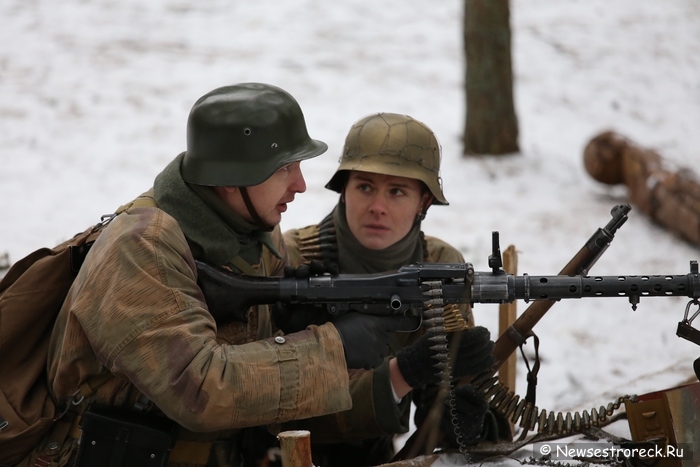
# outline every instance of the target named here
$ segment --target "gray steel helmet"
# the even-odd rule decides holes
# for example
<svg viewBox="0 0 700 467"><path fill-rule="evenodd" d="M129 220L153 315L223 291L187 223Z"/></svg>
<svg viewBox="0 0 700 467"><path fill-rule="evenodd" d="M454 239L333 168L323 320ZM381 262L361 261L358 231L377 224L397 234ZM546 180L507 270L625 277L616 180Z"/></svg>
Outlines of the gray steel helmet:
<svg viewBox="0 0 700 467"><path fill-rule="evenodd" d="M328 150L325 143L309 137L301 108L295 99L287 92L275 86L258 83L243 83L215 89L197 100L190 112L187 125L187 150L182 162L181 175L186 182L199 185L214 186L250 186L262 183L280 168L289 163L318 156Z"/></svg>
<svg viewBox="0 0 700 467"><path fill-rule="evenodd" d="M428 187L434 198L433 204L449 205L442 192L440 174L441 148L432 130L423 123L409 116L391 113L379 113L365 117L354 124L347 135L339 167L325 187L337 192L342 191L347 176L346 172L354 170L410 178L420 180Z"/></svg>

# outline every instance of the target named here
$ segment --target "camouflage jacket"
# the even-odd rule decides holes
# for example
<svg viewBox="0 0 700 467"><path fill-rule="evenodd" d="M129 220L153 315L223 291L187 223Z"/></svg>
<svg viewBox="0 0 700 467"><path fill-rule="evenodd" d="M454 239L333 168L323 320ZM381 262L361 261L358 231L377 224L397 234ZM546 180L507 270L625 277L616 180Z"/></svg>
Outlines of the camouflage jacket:
<svg viewBox="0 0 700 467"><path fill-rule="evenodd" d="M59 314L50 342L47 379L57 401L65 401L82 384L99 374L108 373L113 376L96 391L95 400L109 405L131 407L142 393L163 413L183 427L185 432L197 432L206 439L221 438L222 434L242 427L273 424L350 409L349 384L342 343L333 325L313 326L302 332L274 339L267 306L248 310L248 323L236 323L218 327L209 313L198 284L194 259L184 236L175 219L156 207L132 207L116 217L102 232L87 257ZM279 273L285 264L275 258L255 266L267 274ZM274 234L280 252L286 251L278 227Z"/></svg>

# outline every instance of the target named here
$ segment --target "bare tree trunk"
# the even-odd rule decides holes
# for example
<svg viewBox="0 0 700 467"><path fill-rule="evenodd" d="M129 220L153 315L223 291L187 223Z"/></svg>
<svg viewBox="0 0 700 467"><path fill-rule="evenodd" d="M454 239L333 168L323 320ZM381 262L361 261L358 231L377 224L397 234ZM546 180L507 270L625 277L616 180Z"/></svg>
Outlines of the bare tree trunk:
<svg viewBox="0 0 700 467"><path fill-rule="evenodd" d="M466 121L464 135L464 154L505 154L519 151L518 140L518 124L513 101L513 79L511 57L511 39L509 19L509 0L465 0L464 17L464 42L466 61Z"/></svg>

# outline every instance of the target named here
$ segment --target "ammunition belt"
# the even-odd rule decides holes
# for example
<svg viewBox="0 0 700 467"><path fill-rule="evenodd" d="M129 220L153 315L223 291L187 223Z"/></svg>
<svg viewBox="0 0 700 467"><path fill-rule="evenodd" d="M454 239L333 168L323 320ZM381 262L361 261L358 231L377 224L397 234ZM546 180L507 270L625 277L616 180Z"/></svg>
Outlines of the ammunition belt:
<svg viewBox="0 0 700 467"><path fill-rule="evenodd" d="M601 427L613 422L613 415L625 401L636 402L636 396L622 396L604 406L587 411L562 414L540 410L530 402L522 399L501 382L490 370L474 379L471 383L482 396L491 409L522 428L525 433L537 429L537 438L556 439L585 431L592 427ZM456 316L451 313L449 305L445 307L442 297L442 287L439 281L425 283L430 287L427 293L432 297L424 302L424 324L428 333L432 334L430 340L434 342L436 375L441 376L440 387L444 398L447 391L447 404L453 408L455 401L455 393L451 383L451 374L447 333L466 329L466 324L455 306ZM460 451L466 458L469 452L480 451L480 448L465 445L458 428L456 411L451 409L451 420ZM511 452L535 440L531 439L520 443L504 443L502 447Z"/></svg>
<svg viewBox="0 0 700 467"><path fill-rule="evenodd" d="M523 400L495 377L489 373L477 378L471 383L489 404L490 408L496 411L525 430L530 431L537 429L538 434L565 436L581 432L591 427L601 427L610 424L612 415L626 401L636 401L636 396L625 395L620 397L604 406L580 412L567 412L565 416L559 411L555 417L554 411L540 410L530 402Z"/></svg>
<svg viewBox="0 0 700 467"><path fill-rule="evenodd" d="M429 339L435 344L430 348L436 352L433 356L435 360L436 375L440 377L440 392L437 397L437 401L446 400L450 407L451 422L455 436L461 452L466 457L464 441L458 426L457 413L454 408L456 402L454 388L452 384L452 375L450 359L449 342L446 333L463 330L468 327L466 322L460 314L458 307L444 304L442 290L442 283L438 281L431 281L424 284L429 287L425 294L432 298L424 301L423 307L424 325Z"/></svg>
<svg viewBox="0 0 700 467"><path fill-rule="evenodd" d="M318 225L317 228L311 227L299 230L299 249L300 253L307 261L316 260L324 263L329 262L338 264L338 249L335 228L331 215L327 215Z"/></svg>

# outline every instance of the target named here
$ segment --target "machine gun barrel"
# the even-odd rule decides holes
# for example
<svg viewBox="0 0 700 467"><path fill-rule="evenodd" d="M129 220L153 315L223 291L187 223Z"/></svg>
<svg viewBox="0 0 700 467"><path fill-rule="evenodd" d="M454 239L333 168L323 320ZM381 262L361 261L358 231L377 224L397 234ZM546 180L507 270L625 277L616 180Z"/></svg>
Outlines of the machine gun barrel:
<svg viewBox="0 0 700 467"><path fill-rule="evenodd" d="M700 298L700 278L697 261L691 261L691 273L683 275L553 276L510 275L502 271L490 272L476 272L470 263L455 264L423 263L408 265L392 272L372 274L349 274L313 276L308 278L243 276L224 272L203 264L198 265L212 275L216 275L235 292L231 294L231 308L278 302L322 306L331 314L339 314L350 310L377 315L405 314L411 310L422 311L424 302L437 299L445 303L505 303L520 299L527 301L606 297L628 297L634 309L642 296L685 296L695 299Z"/></svg>
<svg viewBox="0 0 700 467"><path fill-rule="evenodd" d="M696 299L700 294L700 284L697 271L697 263L695 263L696 270L693 272L691 263L691 273L683 275L578 276L531 276L526 274L522 276L507 276L507 280L476 273L472 287L472 301L478 303L499 302L504 298L506 303L515 299L521 299L527 302L533 300L556 300L578 298L607 297L628 297L634 308L642 296L685 296ZM504 297L506 288L508 296Z"/></svg>

